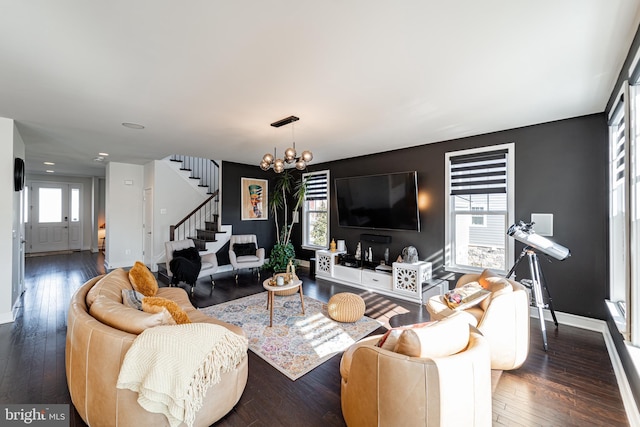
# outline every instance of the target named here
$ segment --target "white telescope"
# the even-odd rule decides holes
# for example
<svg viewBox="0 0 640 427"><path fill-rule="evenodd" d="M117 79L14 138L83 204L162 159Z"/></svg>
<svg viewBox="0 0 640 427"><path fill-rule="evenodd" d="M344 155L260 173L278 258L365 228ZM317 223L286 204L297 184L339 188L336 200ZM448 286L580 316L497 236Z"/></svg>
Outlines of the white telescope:
<svg viewBox="0 0 640 427"><path fill-rule="evenodd" d="M517 240L527 245L559 260L564 260L570 256L570 251L569 249L550 240L540 235L536 234L532 227L534 223L524 223L522 220L508 228L507 234Z"/></svg>
<svg viewBox="0 0 640 427"><path fill-rule="evenodd" d="M535 233L532 227L534 223L527 223L520 221L507 229L507 234L517 240L527 245L523 250L513 267L508 273L506 277L511 278L520 262L526 256L529 262L529 271L532 278L527 282L521 281L522 284L532 290L540 321L540 328L542 333L544 350L547 351L548 347L547 337L543 309L549 307L556 329L559 325L553 307L551 295L543 277L536 250L555 258L559 260L563 260L569 257L570 253L569 249ZM545 289L548 300L548 304L544 302L542 290Z"/></svg>

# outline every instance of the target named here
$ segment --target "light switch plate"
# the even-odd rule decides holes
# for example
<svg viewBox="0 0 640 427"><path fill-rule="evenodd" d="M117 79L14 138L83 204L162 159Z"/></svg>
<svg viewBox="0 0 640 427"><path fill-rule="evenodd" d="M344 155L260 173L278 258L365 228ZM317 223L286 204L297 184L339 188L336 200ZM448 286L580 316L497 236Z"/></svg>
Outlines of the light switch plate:
<svg viewBox="0 0 640 427"><path fill-rule="evenodd" d="M533 228L536 233L542 236L553 236L553 214L535 213L531 213L531 221L534 223Z"/></svg>

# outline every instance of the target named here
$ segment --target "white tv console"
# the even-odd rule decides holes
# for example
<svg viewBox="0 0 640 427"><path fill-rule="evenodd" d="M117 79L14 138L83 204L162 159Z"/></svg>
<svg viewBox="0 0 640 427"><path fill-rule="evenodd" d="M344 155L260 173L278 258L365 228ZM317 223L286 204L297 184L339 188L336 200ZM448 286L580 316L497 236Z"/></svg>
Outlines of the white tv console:
<svg viewBox="0 0 640 427"><path fill-rule="evenodd" d="M320 278L326 278L338 283L383 294L401 299L419 303L423 303L425 299L434 294L444 294L444 280L439 282L429 288L429 292L423 293L423 283L431 281L432 266L430 262L421 261L416 263L405 263L393 262L391 272L382 272L367 268L343 266L338 264L338 256L346 252L319 250L316 254L316 276Z"/></svg>

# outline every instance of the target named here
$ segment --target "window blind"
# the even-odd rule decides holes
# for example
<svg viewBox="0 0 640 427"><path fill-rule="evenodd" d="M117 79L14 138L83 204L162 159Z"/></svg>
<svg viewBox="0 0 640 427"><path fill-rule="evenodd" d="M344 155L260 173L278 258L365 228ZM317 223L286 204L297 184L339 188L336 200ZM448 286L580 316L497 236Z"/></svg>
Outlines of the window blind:
<svg viewBox="0 0 640 427"><path fill-rule="evenodd" d="M609 123L611 127L612 131L611 135L613 148L614 164L613 162L614 182L617 184L624 179L625 171L625 128L626 126L624 114L624 102L621 100L616 107L611 119Z"/></svg>
<svg viewBox="0 0 640 427"><path fill-rule="evenodd" d="M625 135L624 137L625 129L625 123L623 117L615 129L613 136L614 140L615 148L616 163L615 164L616 176L615 180L617 182L624 179L625 159Z"/></svg>
<svg viewBox="0 0 640 427"><path fill-rule="evenodd" d="M305 201L320 200L327 200L327 185L328 185L326 173L319 173L317 174L313 174L307 175L306 180L307 187L305 195Z"/></svg>
<svg viewBox="0 0 640 427"><path fill-rule="evenodd" d="M452 196L461 195L507 193L507 149L449 157L450 159L450 187Z"/></svg>

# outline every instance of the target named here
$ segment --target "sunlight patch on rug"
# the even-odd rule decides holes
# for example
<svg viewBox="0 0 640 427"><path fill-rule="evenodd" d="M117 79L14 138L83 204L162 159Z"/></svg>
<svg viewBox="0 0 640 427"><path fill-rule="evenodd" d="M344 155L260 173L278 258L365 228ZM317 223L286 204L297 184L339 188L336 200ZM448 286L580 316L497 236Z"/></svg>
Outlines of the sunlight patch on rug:
<svg viewBox="0 0 640 427"><path fill-rule="evenodd" d="M305 315L302 315L299 294L274 297L273 327L269 327L269 311L267 307L267 293L263 292L232 301L200 309L204 314L241 327L249 339L249 349L262 358L292 380L295 380L347 348L354 343L377 329L382 323L365 316L355 323L340 323L329 318L325 304L315 299L305 296Z"/></svg>

